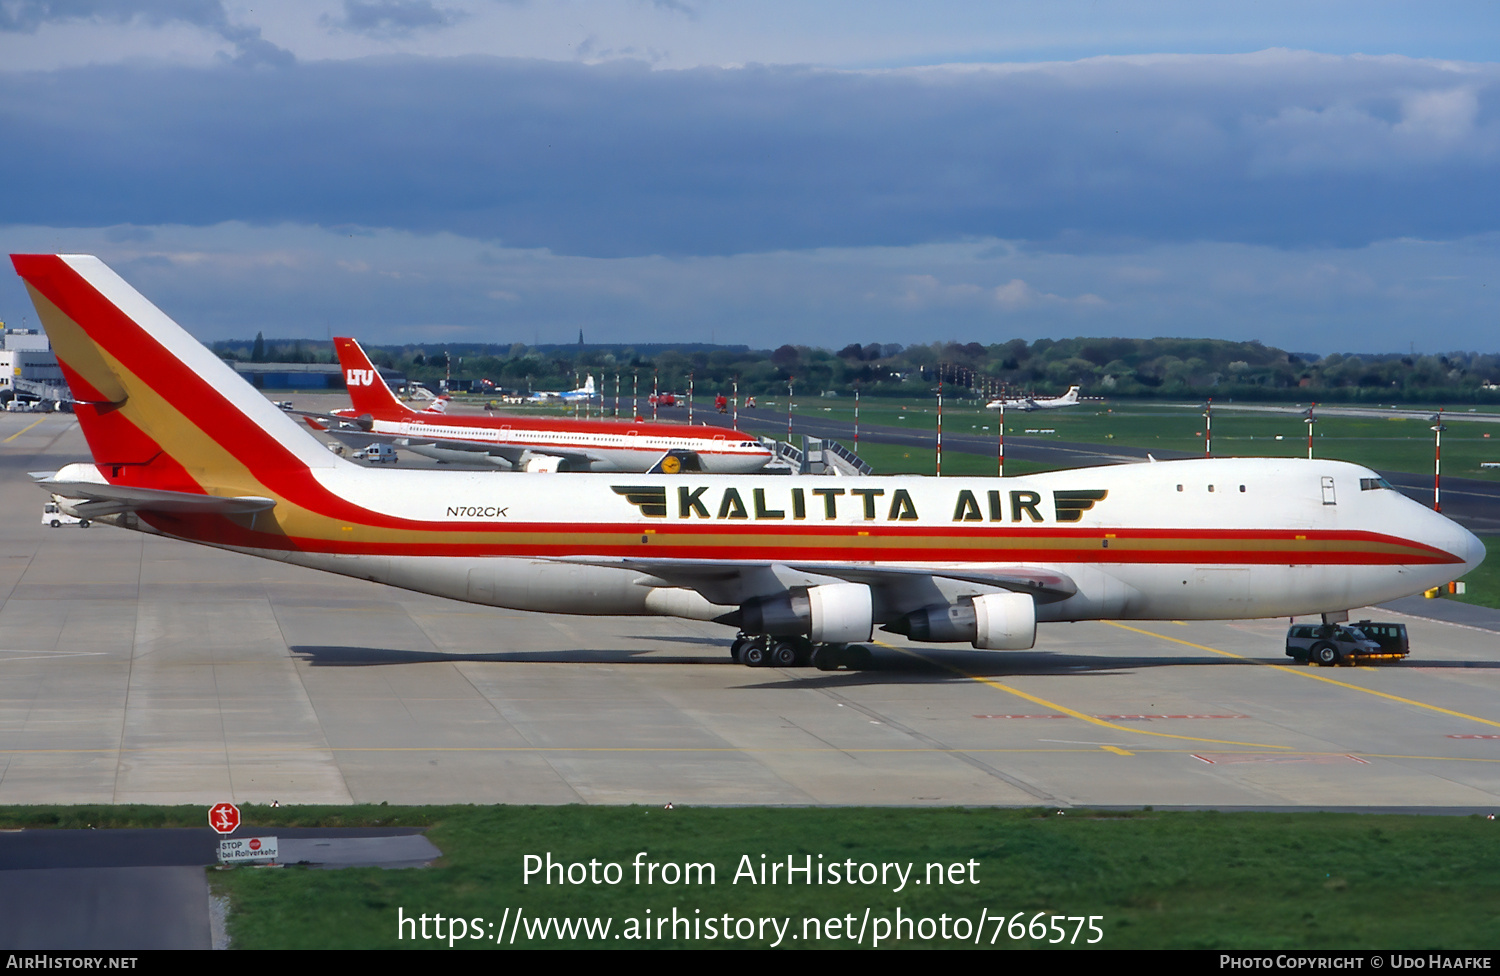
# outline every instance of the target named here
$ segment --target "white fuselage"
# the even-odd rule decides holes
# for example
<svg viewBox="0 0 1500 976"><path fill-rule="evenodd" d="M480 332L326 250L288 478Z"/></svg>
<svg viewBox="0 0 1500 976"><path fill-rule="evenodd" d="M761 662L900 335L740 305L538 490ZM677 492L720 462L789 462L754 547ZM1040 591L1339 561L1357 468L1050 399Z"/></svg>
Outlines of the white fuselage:
<svg viewBox="0 0 1500 976"><path fill-rule="evenodd" d="M771 458L771 452L761 442L740 432L713 427L684 427L682 433L665 436L635 432L626 424L618 424L619 431L579 429L560 430L517 425L477 426L445 424L440 420L373 421L371 431L407 440L409 449L423 454L422 440L464 441L480 450L491 446L550 452L577 453L594 459L591 472L642 472L650 469L668 451L693 452L705 473L740 474L761 471ZM450 460L452 452L444 451L442 457Z"/></svg>
<svg viewBox="0 0 1500 976"><path fill-rule="evenodd" d="M1332 461L1215 459L1097 467L1002 479L872 478L827 479L579 474L536 480L467 472L375 471L344 463L314 472L329 492L383 516L467 532L488 530L491 544L471 555L432 555L417 547L395 547L386 552L257 552L261 555L459 599L519 609L592 614L664 613L708 619L720 611L694 593L647 582L627 559L716 560L911 569L939 577L1020 568L1056 571L1075 581L1078 593L1037 607L1038 620L1119 619L1211 619L1283 616L1362 606L1422 591L1454 578L1483 557L1482 543L1463 528L1387 487L1372 487L1378 476L1361 466ZM970 594L943 581L937 588L949 599Z"/></svg>

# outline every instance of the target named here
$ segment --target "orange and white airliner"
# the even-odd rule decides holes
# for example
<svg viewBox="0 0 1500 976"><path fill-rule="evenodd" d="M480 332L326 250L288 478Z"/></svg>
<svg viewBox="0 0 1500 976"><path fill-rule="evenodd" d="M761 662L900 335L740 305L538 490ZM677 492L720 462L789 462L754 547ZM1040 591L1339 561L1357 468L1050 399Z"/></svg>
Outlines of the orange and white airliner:
<svg viewBox="0 0 1500 976"><path fill-rule="evenodd" d="M95 257L14 256L70 384L94 462L71 464L39 481L74 516L480 604L558 613L673 616L718 621L740 629L739 659L752 664L831 660L881 626L917 639L1001 650L1033 647L1038 621L1263 617L1323 613L1335 620L1352 608L1411 594L1452 579L1481 562L1484 546L1464 528L1398 493L1368 468L1344 462L1294 459L1202 459L1096 467L1006 478L861 477L836 479L695 474L581 474L543 480L455 470L373 470L338 458Z"/></svg>
<svg viewBox="0 0 1500 976"><path fill-rule="evenodd" d="M752 473L765 467L773 453L753 436L715 426L575 420L551 417L484 416L458 415L431 408L416 412L395 397L358 343L349 337L333 339L353 405L352 409L333 412L346 426L324 426L317 415L306 415L310 426L357 448L373 442L389 443L437 460L467 462L489 459L532 471L675 472L682 470L729 474Z"/></svg>

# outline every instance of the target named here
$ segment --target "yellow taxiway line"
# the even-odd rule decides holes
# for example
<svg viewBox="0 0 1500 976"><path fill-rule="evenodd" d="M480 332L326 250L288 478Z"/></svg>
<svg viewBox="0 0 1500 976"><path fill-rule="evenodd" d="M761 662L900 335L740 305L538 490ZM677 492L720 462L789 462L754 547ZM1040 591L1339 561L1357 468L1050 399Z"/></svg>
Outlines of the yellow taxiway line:
<svg viewBox="0 0 1500 976"><path fill-rule="evenodd" d="M1408 705L1493 727L1500 728L1500 722L1484 718L1345 682L1303 669L1264 663L1245 656L1138 628L1112 621L1100 621L1105 624L1125 630L1244 661L1307 679L1325 682L1337 686Z"/></svg>
<svg viewBox="0 0 1500 976"><path fill-rule="evenodd" d="M1288 750L1290 746L1216 739L1159 732L1123 726L1085 714L986 677L970 673L953 665L938 661L911 649L899 647L883 642L876 642L883 646L914 657L995 689L999 690L1090 724L1118 732L1180 740L1267 749Z"/></svg>
<svg viewBox="0 0 1500 976"><path fill-rule="evenodd" d="M8 443L42 423L47 417L42 417L26 427L4 439L1 443Z"/></svg>

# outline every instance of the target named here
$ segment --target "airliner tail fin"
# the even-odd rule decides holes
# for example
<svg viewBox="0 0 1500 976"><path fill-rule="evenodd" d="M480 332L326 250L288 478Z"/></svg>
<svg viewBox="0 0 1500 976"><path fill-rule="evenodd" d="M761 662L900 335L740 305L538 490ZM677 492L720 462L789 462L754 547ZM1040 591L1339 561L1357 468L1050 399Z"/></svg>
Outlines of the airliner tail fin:
<svg viewBox="0 0 1500 976"><path fill-rule="evenodd" d="M395 398L374 364L354 338L339 337L334 339L334 345L355 412L359 414L369 414L376 419L392 420L408 416L415 412Z"/></svg>

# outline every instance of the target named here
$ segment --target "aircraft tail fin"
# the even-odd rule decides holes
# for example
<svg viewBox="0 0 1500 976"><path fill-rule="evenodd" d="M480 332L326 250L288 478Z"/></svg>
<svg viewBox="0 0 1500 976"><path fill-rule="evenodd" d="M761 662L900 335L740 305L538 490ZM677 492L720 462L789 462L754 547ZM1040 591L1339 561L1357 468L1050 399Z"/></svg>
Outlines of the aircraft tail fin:
<svg viewBox="0 0 1500 976"><path fill-rule="evenodd" d="M593 396L596 393L594 377L590 373L587 377L583 392L589 396Z"/></svg>
<svg viewBox="0 0 1500 976"><path fill-rule="evenodd" d="M1080 387L1073 384L1061 399L1068 404L1075 404L1079 401Z"/></svg>
<svg viewBox="0 0 1500 976"><path fill-rule="evenodd" d="M13 264L24 281L76 401L75 411L99 471L109 484L207 495L277 497L267 484L340 464L313 436L99 260L88 255L12 255Z"/></svg>
<svg viewBox="0 0 1500 976"><path fill-rule="evenodd" d="M368 414L377 419L391 419L404 418L415 412L395 398L374 364L354 338L336 337L333 341L354 410L360 414Z"/></svg>

